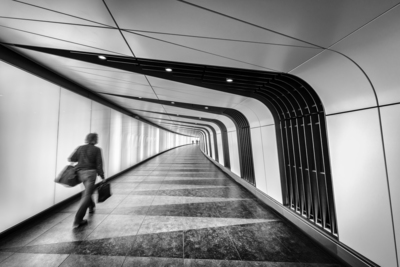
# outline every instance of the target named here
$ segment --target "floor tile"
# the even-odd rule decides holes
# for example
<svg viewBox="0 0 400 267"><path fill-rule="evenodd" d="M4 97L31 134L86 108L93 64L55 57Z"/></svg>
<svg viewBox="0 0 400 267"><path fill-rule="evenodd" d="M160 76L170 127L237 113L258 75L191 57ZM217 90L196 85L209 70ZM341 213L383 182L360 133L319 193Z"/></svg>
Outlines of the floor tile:
<svg viewBox="0 0 400 267"><path fill-rule="evenodd" d="M97 227L87 238L88 240L117 237L128 236L136 235L145 217L146 216L130 215L116 215L112 214L103 220Z"/></svg>
<svg viewBox="0 0 400 267"><path fill-rule="evenodd" d="M124 263L123 267L183 267L183 259L171 258L164 258L144 257L127 257Z"/></svg>
<svg viewBox="0 0 400 267"><path fill-rule="evenodd" d="M151 234L138 235L135 242L132 247L131 251L129 252L129 256L154 257L180 258L183 258L183 231L176 231L174 232L167 232Z"/></svg>
<svg viewBox="0 0 400 267"><path fill-rule="evenodd" d="M179 231L184 229L183 219L182 217L174 216L147 216L144 220L138 232L138 235L149 234L159 233L164 232L168 232Z"/></svg>
<svg viewBox="0 0 400 267"><path fill-rule="evenodd" d="M149 209L147 213L148 216L183 216L184 205L176 204L178 205L152 205Z"/></svg>
<svg viewBox="0 0 400 267"><path fill-rule="evenodd" d="M82 255L93 255L116 256L126 256L129 252L136 239L136 235L132 236L128 236L109 238L82 241L77 247L75 247L72 253Z"/></svg>
<svg viewBox="0 0 400 267"><path fill-rule="evenodd" d="M128 207L116 207L111 213L111 214L128 215L146 215L148 210L150 207L150 205L146 206L142 206Z"/></svg>
<svg viewBox="0 0 400 267"><path fill-rule="evenodd" d="M80 245L82 241L75 241L73 242L63 242L50 244L38 245L25 246L21 248L18 252L19 253L28 253L49 254L70 254L75 251L76 248Z"/></svg>
<svg viewBox="0 0 400 267"><path fill-rule="evenodd" d="M135 207L140 206L151 205L155 197L156 196L149 196L143 195L145 196L139 195L140 196L134 195L129 195L116 207L118 208Z"/></svg>
<svg viewBox="0 0 400 267"><path fill-rule="evenodd" d="M124 256L106 256L84 255L71 255L59 266L62 267L74 267L78 266L83 267L118 267L122 266L123 262L124 262L125 258Z"/></svg>
<svg viewBox="0 0 400 267"><path fill-rule="evenodd" d="M76 229L72 229L73 222L74 220L74 216L69 217L46 232L28 244L30 246L34 245L38 245L51 244L65 242L80 241L85 239L107 216L102 214L96 214L87 217L88 221L87 225L80 227Z"/></svg>
<svg viewBox="0 0 400 267"><path fill-rule="evenodd" d="M16 253L4 260L1 264L2 267L49 267L58 266L69 256L64 254L34 254L20 253Z"/></svg>
<svg viewBox="0 0 400 267"><path fill-rule="evenodd" d="M144 180L147 176L121 176L123 177L119 177L113 180L112 179L113 183L138 183Z"/></svg>
<svg viewBox="0 0 400 267"><path fill-rule="evenodd" d="M14 254L13 252L0 252L0 263L6 259L7 258Z"/></svg>
<svg viewBox="0 0 400 267"><path fill-rule="evenodd" d="M241 260L230 238L226 232L223 228L207 228L205 229L189 230L184 232L184 258L207 259L218 259Z"/></svg>
<svg viewBox="0 0 400 267"><path fill-rule="evenodd" d="M200 259L184 259L184 267L250 267L250 263L244 261L234 260L220 260Z"/></svg>
<svg viewBox="0 0 400 267"><path fill-rule="evenodd" d="M246 224L226 227L228 233L232 239L242 259L249 261L264 261L287 262L297 262L297 257L293 255L290 249L289 249L280 242L280 237L278 234L279 227L283 222L268 222L264 223Z"/></svg>
<svg viewBox="0 0 400 267"><path fill-rule="evenodd" d="M28 244L50 229L63 220L73 215L69 213L56 213L38 222L32 226L28 226L22 229L16 233L10 236L6 237L0 241L0 248L20 247Z"/></svg>

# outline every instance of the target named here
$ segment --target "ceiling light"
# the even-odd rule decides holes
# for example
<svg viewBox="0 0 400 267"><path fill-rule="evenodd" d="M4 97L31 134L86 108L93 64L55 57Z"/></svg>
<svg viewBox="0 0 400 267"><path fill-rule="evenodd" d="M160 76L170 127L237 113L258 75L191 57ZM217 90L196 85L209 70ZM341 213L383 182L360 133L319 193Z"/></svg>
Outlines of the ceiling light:
<svg viewBox="0 0 400 267"><path fill-rule="evenodd" d="M105 56L99 55L98 58L102 60L106 60L107 58Z"/></svg>
<svg viewBox="0 0 400 267"><path fill-rule="evenodd" d="M226 81L229 82L233 82L233 79L229 78L227 78Z"/></svg>
<svg viewBox="0 0 400 267"><path fill-rule="evenodd" d="M169 68L164 69L168 72L172 72L172 70L173 69Z"/></svg>
<svg viewBox="0 0 400 267"><path fill-rule="evenodd" d="M208 109L208 107L205 107L205 109Z"/></svg>
<svg viewBox="0 0 400 267"><path fill-rule="evenodd" d="M175 104L175 102L171 102L171 104Z"/></svg>

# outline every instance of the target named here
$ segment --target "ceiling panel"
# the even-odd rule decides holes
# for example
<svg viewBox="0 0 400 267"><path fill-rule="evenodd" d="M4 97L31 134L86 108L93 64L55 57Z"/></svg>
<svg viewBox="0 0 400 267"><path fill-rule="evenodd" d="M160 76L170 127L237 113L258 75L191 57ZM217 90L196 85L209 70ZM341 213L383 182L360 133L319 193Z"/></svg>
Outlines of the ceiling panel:
<svg viewBox="0 0 400 267"><path fill-rule="evenodd" d="M111 29L90 27L58 24L46 23L18 20L12 20L0 18L0 36L2 42L12 43L36 46L47 47L90 52L98 52L102 50L108 53L132 56L130 51L119 31Z"/></svg>
<svg viewBox="0 0 400 267"><path fill-rule="evenodd" d="M296 45L309 46L302 42L270 32L215 14L205 11L177 1L153 0L149 1L131 0L121 0L117 1L106 1L121 28L126 29L156 32L175 34L201 36L211 38L220 38L246 41L261 42L266 42L276 44ZM222 2L224 6L228 7L227 2Z"/></svg>
<svg viewBox="0 0 400 267"><path fill-rule="evenodd" d="M88 25L99 25L99 24L89 21L59 13L54 12L18 2L10 0L2 0L1 3L0 16L5 17L16 19L24 19L39 20L44 22L48 21L64 23L83 24ZM51 5L57 2L61 2L65 5L74 1L46 1ZM49 7L44 3L37 3L47 8ZM30 0L29 3L40 2ZM85 5L89 3L89 1L84 1ZM43 24L44 28L48 24Z"/></svg>
<svg viewBox="0 0 400 267"><path fill-rule="evenodd" d="M230 58L242 62L247 62L248 68L255 67L259 69L265 68L266 71L275 71L286 72L292 69L322 51L322 49L304 47L282 46L275 46L257 43L249 43L197 38L180 36L163 35L147 33L145 35L155 39L157 39L172 43L221 56L226 58ZM180 61L181 56L178 52L177 54L168 54L172 61ZM160 46L170 46L170 44L163 43L160 41ZM190 53L190 49L182 47L180 50L187 50L186 53ZM136 36L139 42L145 38L141 36ZM131 36L129 40L136 39L135 36ZM238 63L236 61L230 60L233 62ZM125 37L129 34L125 33Z"/></svg>
<svg viewBox="0 0 400 267"><path fill-rule="evenodd" d="M361 0L345 1L325 1L305 0L301 1L293 0L278 1L252 0L243 1L239 0L230 0L228 5L226 1L204 0L200 1L190 0L186 1L241 20L306 41L322 46L327 47L399 3L399 1L395 0L365 1ZM202 9L201 9L205 14L210 12Z"/></svg>
<svg viewBox="0 0 400 267"><path fill-rule="evenodd" d="M83 1L79 0L50 0L52 1L44 0L30 0L17 2L9 0L2 0L1 2L2 8L0 12L0 16L8 16L43 20L47 20L71 23L77 23L93 25L99 25L98 23L109 25L114 27L115 25L103 2L98 0L87 0Z"/></svg>
<svg viewBox="0 0 400 267"><path fill-rule="evenodd" d="M377 93L380 105L395 103L400 102L400 92L399 88L400 80L399 69L400 55L399 51L400 43L400 6L397 7L374 21L339 43L332 48L341 52L348 56L358 63L371 80Z"/></svg>
<svg viewBox="0 0 400 267"><path fill-rule="evenodd" d="M265 67L252 65L252 64L244 62L239 62L238 60L224 57L220 55L216 55L187 48L164 42L147 37L136 35L131 33L123 32L136 57L145 58L191 63L220 66L249 69L262 70L267 70Z"/></svg>

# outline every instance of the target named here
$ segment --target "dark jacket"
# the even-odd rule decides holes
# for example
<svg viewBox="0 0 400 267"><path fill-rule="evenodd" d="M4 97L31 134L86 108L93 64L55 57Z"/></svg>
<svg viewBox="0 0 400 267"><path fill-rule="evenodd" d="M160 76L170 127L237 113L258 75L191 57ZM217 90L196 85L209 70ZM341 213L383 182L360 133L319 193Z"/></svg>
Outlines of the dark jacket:
<svg viewBox="0 0 400 267"><path fill-rule="evenodd" d="M78 171L81 170L96 170L98 175L104 178L104 175L102 163L101 149L92 144L89 144L78 147L70 157L69 160L71 162L77 162L79 163L75 166Z"/></svg>

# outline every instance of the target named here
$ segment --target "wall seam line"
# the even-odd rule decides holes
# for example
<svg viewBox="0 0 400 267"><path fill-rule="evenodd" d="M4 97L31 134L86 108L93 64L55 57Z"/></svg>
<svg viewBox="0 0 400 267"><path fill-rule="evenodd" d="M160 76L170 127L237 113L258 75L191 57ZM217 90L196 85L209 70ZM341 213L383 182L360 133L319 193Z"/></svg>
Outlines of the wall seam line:
<svg viewBox="0 0 400 267"><path fill-rule="evenodd" d="M268 191L268 185L266 172L267 170L266 171L265 161L264 148L263 135L261 129L261 127L259 127L260 134L262 146L263 161L264 167L264 172L265 184L266 188L265 189L267 193ZM257 186L256 187L257 189Z"/></svg>
<svg viewBox="0 0 400 267"><path fill-rule="evenodd" d="M61 101L61 95L62 89L63 88L59 87L59 98L58 113L57 130L56 148L55 167L55 177L57 177L58 153L58 147L59 135L60 119ZM53 205L55 205L56 201L56 183L54 183L53 198Z"/></svg>
<svg viewBox="0 0 400 267"><path fill-rule="evenodd" d="M380 131L382 146L383 151L384 163L386 175L387 186L389 201L390 211L392 224L393 236L394 246L396 259L397 265L399 267L399 263L397 246L396 235L394 220L393 215L393 211L391 195L390 188L390 184L388 172L386 154L383 131L382 120L381 116L380 107L377 108L378 114L380 129Z"/></svg>

